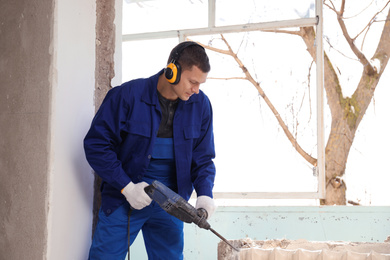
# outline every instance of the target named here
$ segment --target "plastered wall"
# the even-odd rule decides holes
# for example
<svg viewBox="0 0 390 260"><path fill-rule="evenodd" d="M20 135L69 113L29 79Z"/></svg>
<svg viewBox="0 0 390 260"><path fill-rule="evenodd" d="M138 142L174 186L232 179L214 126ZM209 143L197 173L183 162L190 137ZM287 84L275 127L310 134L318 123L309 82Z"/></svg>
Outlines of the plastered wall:
<svg viewBox="0 0 390 260"><path fill-rule="evenodd" d="M53 56L52 41L53 34L54 0L28 1L30 0L10 1L1 0L0 5L0 179L0 259L28 259L43 259L46 249L46 240L47 234L46 227L48 206L47 199L50 137L50 110L52 85L51 64Z"/></svg>
<svg viewBox="0 0 390 260"><path fill-rule="evenodd" d="M92 0L79 1L75 0L57 0L55 8L55 14L53 47L55 51L55 57L53 61L53 82L51 116L51 131L50 135L51 141L49 178L49 207L47 228L48 232L48 242L47 259L63 260L68 259L87 259L89 246L91 241L92 219L93 175L91 170L85 159L83 148L83 139L88 129L94 113L93 101L95 76L95 45L96 3Z"/></svg>

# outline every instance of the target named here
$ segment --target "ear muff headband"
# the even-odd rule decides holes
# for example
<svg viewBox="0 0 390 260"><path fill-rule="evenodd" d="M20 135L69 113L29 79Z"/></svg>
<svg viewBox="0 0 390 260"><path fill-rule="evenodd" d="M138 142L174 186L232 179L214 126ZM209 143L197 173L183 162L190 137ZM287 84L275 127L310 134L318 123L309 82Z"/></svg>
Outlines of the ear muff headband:
<svg viewBox="0 0 390 260"><path fill-rule="evenodd" d="M200 45L195 42L190 41L186 41L176 47L177 48L169 64L166 66L165 71L165 76L169 83L174 84L178 84L180 80L181 74L181 69L180 65L177 61L180 57L182 51L187 47L195 45L200 47L204 49L203 46Z"/></svg>

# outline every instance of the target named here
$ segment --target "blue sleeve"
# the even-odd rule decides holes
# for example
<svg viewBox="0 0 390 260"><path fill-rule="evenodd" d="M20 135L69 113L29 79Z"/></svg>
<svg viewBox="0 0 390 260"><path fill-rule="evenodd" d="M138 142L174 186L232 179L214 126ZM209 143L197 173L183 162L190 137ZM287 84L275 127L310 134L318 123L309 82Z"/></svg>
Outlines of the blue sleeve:
<svg viewBox="0 0 390 260"><path fill-rule="evenodd" d="M210 102L206 95L204 95L204 99L202 111L202 117L201 132L199 138L195 141L193 153L192 166L192 178L193 184L198 196L204 195L208 196L212 198L212 190L214 186L214 182L216 171L215 166L213 160L215 157L214 136L213 131L213 118L212 107Z"/></svg>
<svg viewBox="0 0 390 260"><path fill-rule="evenodd" d="M122 142L121 131L126 122L127 115L129 112L129 106L126 100L125 92L122 87L115 87L108 92L103 102L93 120L90 128L84 140L84 147L87 160L95 172L105 181L119 190L123 189L131 180L129 176L123 170L121 161L118 158L118 154L121 142Z"/></svg>

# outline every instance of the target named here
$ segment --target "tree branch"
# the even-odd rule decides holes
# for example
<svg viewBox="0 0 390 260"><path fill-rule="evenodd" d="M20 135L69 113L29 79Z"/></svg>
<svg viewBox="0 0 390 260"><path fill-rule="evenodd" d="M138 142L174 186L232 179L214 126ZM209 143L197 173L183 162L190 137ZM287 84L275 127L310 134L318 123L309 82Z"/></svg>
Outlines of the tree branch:
<svg viewBox="0 0 390 260"><path fill-rule="evenodd" d="M389 60L390 56L390 8L389 8L387 16L385 22L381 37L374 55L373 55L372 59L379 59L380 61L380 67L377 72L378 72L379 76L382 74Z"/></svg>
<svg viewBox="0 0 390 260"><path fill-rule="evenodd" d="M256 88L258 92L263 99L271 110L277 120L279 124L282 128L288 139L291 143L297 152L307 161L314 166L318 165L317 164L317 160L304 151L287 127L280 115L261 87L259 83L255 81L248 70L232 49L230 45L227 41L221 33L221 37L228 49L228 51L222 50L199 43L201 45L205 48L214 51L232 56L235 60L245 75L245 79L252 83Z"/></svg>
<svg viewBox="0 0 390 260"><path fill-rule="evenodd" d="M371 25L375 22L376 18L387 6L388 4L389 6L390 1L388 1L382 9L374 15L368 23L362 30L362 31L355 36L354 39L358 38L360 34L361 34L367 29L366 33L364 37L365 40L365 37L371 27ZM361 47L362 50L363 48L364 39Z"/></svg>
<svg viewBox="0 0 390 260"><path fill-rule="evenodd" d="M199 42L196 42L201 45L205 48L215 52L231 56L234 56L228 51L224 50L213 47L206 45L203 44Z"/></svg>
<svg viewBox="0 0 390 260"><path fill-rule="evenodd" d="M374 60L378 63L375 69L378 74L371 76L367 75L363 75L356 90L352 96L356 101L357 104L359 104L359 112L356 119L355 128L357 128L361 121L374 95L374 92L379 81L388 63L390 56L390 7L388 12L381 36L374 55L373 54L372 60Z"/></svg>
<svg viewBox="0 0 390 260"><path fill-rule="evenodd" d="M286 30L278 29L274 29L272 30L262 30L260 31L266 32L270 32L281 33L295 35L301 36L301 35L300 31L294 31Z"/></svg>
<svg viewBox="0 0 390 260"><path fill-rule="evenodd" d="M345 1L347 0L342 0L342 2L341 7L339 12L336 12L337 16L337 20L339 24L343 34L351 49L355 54L358 58L360 62L364 67L364 69L365 73L369 75L373 75L375 74L375 70L374 68L366 57L356 46L354 42L354 39L351 38L348 32L345 24L343 19L343 15L345 10Z"/></svg>
<svg viewBox="0 0 390 260"><path fill-rule="evenodd" d="M332 6L331 6L324 1L324 5L328 7L328 8L336 13L337 13L337 11L332 1L328 1L330 2Z"/></svg>
<svg viewBox="0 0 390 260"><path fill-rule="evenodd" d="M324 88L325 88L329 107L333 118L340 110L340 99L343 99L342 91L337 74L334 68L332 63L326 53L324 52ZM315 41L316 35L313 27L301 27L300 29L302 36L302 38L307 48L307 50L315 62L316 60L316 56Z"/></svg>

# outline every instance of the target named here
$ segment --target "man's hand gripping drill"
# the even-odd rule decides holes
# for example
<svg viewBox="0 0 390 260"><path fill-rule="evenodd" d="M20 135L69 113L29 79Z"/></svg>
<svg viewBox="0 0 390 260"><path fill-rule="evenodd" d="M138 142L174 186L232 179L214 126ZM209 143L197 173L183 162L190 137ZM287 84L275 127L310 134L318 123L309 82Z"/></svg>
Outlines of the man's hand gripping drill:
<svg viewBox="0 0 390 260"><path fill-rule="evenodd" d="M167 187L159 181L155 181L150 185L145 187L144 189L151 199L157 202L163 210L164 210L169 214L187 223L194 223L201 228L212 231L216 235L235 250L239 251L217 232L211 228L210 224L207 221L208 214L206 210L202 208L197 209L190 204L179 195Z"/></svg>

